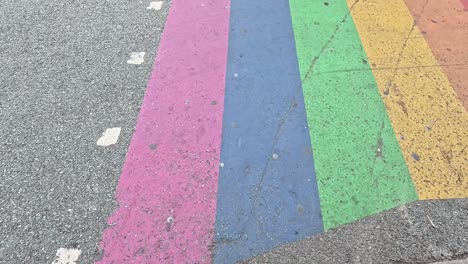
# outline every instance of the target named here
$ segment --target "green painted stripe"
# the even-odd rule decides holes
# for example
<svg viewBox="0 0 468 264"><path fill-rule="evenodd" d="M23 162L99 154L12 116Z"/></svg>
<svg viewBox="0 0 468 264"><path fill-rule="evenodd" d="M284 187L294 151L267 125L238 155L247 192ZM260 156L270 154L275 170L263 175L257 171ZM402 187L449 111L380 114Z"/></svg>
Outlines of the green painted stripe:
<svg viewBox="0 0 468 264"><path fill-rule="evenodd" d="M290 0L290 4L297 51L311 136L324 224L325 228L329 229L417 199L417 195L398 143L380 95L374 78L345 0L328 1Z"/></svg>

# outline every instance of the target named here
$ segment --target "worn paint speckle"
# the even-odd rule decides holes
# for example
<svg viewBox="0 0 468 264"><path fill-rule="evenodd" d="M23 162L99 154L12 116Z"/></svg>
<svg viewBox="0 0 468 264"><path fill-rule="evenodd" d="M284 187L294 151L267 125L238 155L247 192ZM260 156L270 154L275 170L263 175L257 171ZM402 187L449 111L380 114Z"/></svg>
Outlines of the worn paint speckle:
<svg viewBox="0 0 468 264"><path fill-rule="evenodd" d="M56 255L56 259L51 263L54 264L76 264L76 262L78 259L81 253L81 250L77 249L73 249L61 248L57 250Z"/></svg>
<svg viewBox="0 0 468 264"><path fill-rule="evenodd" d="M146 8L149 9L156 10L160 10L162 8L163 2L161 1L152 1L154 2L150 2L149 6Z"/></svg>
<svg viewBox="0 0 468 264"><path fill-rule="evenodd" d="M121 128L117 127L113 128L110 128L105 130L102 135L98 140L96 144L100 146L109 146L117 143L118 141L121 130Z"/></svg>
<svg viewBox="0 0 468 264"><path fill-rule="evenodd" d="M128 64L139 65L143 63L144 61L144 57L146 53L144 52L132 52L130 55L130 59L128 60L127 61Z"/></svg>

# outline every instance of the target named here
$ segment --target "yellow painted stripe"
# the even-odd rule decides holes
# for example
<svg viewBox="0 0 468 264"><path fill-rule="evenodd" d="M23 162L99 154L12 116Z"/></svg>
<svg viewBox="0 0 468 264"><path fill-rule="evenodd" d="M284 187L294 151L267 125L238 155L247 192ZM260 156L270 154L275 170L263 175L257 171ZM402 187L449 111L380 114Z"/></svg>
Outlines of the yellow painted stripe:
<svg viewBox="0 0 468 264"><path fill-rule="evenodd" d="M436 199L468 197L468 157L467 153L468 139L468 114L455 94L453 89L446 76L441 69L417 26L415 26L414 19L403 0L357 0L347 0L353 18L370 63L393 126L398 139L420 199Z"/></svg>

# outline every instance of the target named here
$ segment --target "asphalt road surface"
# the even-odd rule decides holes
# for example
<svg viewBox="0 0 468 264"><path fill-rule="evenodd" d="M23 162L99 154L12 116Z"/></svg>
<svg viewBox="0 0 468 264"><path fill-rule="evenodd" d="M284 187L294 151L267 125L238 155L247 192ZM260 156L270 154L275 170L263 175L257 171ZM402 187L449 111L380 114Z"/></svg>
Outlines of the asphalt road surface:
<svg viewBox="0 0 468 264"><path fill-rule="evenodd" d="M330 263L349 264L370 263L413 264L434 263L455 264L468 263L468 202L464 199L421 201L411 203L329 231L325 233L297 242L283 246L265 254L253 258L243 263L247 264L274 263L296 264L303 263L326 264Z"/></svg>
<svg viewBox="0 0 468 264"><path fill-rule="evenodd" d="M160 10L148 9L150 1L109 0L105 1L59 1L55 0L37 1L2 0L0 7L0 213L0 263L52 263L59 248L72 248L81 250L79 263L92 263L97 255L102 232L107 225L106 220L115 209L114 192L143 97L153 60L164 25L170 3L165 1ZM116 145L98 146L97 142L107 128L122 128ZM132 52L145 52L143 64L129 64Z"/></svg>
<svg viewBox="0 0 468 264"><path fill-rule="evenodd" d="M2 0L0 7L0 263L61 263L60 256L66 256L71 263L90 263L103 258L103 253L99 247L103 232L108 226L107 219L116 210L115 191L133 132L170 5L169 1L162 2L113 0L99 1L84 0L78 1L39 0L25 1ZM288 245L250 259L246 263L432 263L447 260L455 260L462 263L468 255L468 200L446 200L413 202ZM225 9L237 10L220 2L210 1L222 7L218 19L226 18ZM259 49L271 44L259 34ZM220 99L211 101L209 108L218 109ZM172 227L175 218L167 217L168 230ZM228 109L236 117L236 102ZM269 16L266 22L279 16L265 11ZM305 208L301 206L292 208L302 214ZM281 27L270 23L273 29L266 36ZM224 190L233 190L232 185L226 184ZM247 21L239 16L239 26ZM149 148L155 150L159 146L150 143ZM405 195L404 191L397 189L394 193ZM226 206L225 212L233 211L231 206ZM229 43L236 49L235 38ZM369 63L359 58L357 64ZM232 197L237 198L239 191L234 191ZM209 27L201 27L200 31L208 31ZM291 41L290 49L294 54L294 45ZM434 178L441 179L440 174L433 174ZM232 78L239 77L236 70ZM247 6L237 3L240 9ZM245 27L240 35L246 35ZM292 32L289 26L283 28Z"/></svg>

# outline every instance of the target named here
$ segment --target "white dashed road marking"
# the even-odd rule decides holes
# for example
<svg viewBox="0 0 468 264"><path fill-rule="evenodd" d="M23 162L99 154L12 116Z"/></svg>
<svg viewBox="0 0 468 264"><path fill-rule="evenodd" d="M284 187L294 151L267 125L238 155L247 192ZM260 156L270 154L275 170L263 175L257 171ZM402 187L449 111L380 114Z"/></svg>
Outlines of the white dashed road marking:
<svg viewBox="0 0 468 264"><path fill-rule="evenodd" d="M77 249L72 249L60 248L59 250L58 248L56 255L56 259L51 263L54 264L76 264L76 262L78 259L81 253L81 250Z"/></svg>
<svg viewBox="0 0 468 264"><path fill-rule="evenodd" d="M107 129L106 130L101 137L101 138L98 139L97 144L97 145L102 146L109 146L114 144L117 143L120 134L121 128L119 127L115 128L111 128Z"/></svg>
<svg viewBox="0 0 468 264"><path fill-rule="evenodd" d="M149 9L160 10L162 8L163 2L161 1L153 1L155 2L151 2L149 6L146 8Z"/></svg>
<svg viewBox="0 0 468 264"><path fill-rule="evenodd" d="M132 52L130 55L130 59L128 60L127 61L128 64L132 64L137 65L142 64L144 61L144 57L146 53L144 52Z"/></svg>

